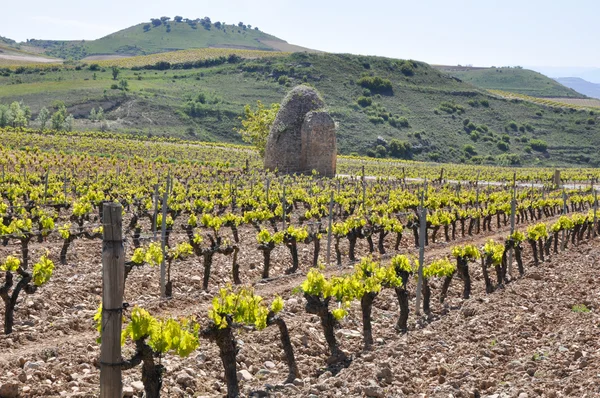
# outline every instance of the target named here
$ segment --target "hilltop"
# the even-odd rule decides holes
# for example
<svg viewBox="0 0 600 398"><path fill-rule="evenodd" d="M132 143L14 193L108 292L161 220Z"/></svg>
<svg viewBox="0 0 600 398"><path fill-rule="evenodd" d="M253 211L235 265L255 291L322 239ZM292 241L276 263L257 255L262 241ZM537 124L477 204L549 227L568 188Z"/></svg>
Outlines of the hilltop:
<svg viewBox="0 0 600 398"><path fill-rule="evenodd" d="M561 84L585 95L594 98L600 99L600 84L590 82L580 78L576 77L562 77L553 79Z"/></svg>
<svg viewBox="0 0 600 398"><path fill-rule="evenodd" d="M586 98L583 94L563 85L556 81L540 73L530 70L517 67L476 67L435 65L435 67L442 71L480 88L506 91L518 93L536 97L555 97Z"/></svg>
<svg viewBox="0 0 600 398"><path fill-rule="evenodd" d="M594 110L571 109L499 97L421 62L375 57L340 54L283 53L269 52L270 57L250 51L227 57L227 50L219 50L219 57L181 63L155 61L168 54L144 57L148 65L135 64L134 69L121 69L117 80L113 80L111 63L123 60L93 62L62 66L30 67L5 70L0 77L0 104L21 101L30 106L35 116L43 106L50 107L62 100L76 119L75 128L82 130L108 129L157 136L174 136L210 141L241 143L240 136L233 130L239 126L245 104L255 106L257 99L267 104L280 102L288 90L297 84L306 83L318 88L338 125L338 146L340 153L444 162L515 165L600 165L597 149L600 145L600 120ZM89 121L90 110L103 107L107 120L104 124ZM127 83L126 91L119 89L121 80Z"/></svg>
<svg viewBox="0 0 600 398"><path fill-rule="evenodd" d="M279 38L261 31L256 27L240 22L234 25L211 21L209 17L194 19L186 19L178 16L172 19L168 17L154 18L148 22L138 24L92 41L83 41L29 40L25 45L39 49L45 54L54 57L72 60L88 59L89 60L110 58L112 56L135 56L197 48L209 48L213 47L263 50L274 51L314 51L309 49L290 44Z"/></svg>

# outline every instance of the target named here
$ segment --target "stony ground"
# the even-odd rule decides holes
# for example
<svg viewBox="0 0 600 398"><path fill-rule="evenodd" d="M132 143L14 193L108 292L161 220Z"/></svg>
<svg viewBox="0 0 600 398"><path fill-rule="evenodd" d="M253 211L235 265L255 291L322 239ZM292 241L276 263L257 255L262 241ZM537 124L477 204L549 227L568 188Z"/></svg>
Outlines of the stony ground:
<svg viewBox="0 0 600 398"><path fill-rule="evenodd" d="M439 304L440 280L432 283L432 318L416 317L414 312L415 296L411 295L410 331L401 336L393 329L398 315L398 306L393 291L383 291L375 301L373 312L373 333L376 343L371 351L363 352L360 307L357 303L335 331L342 349L353 358L349 366L334 375L327 367L327 349L318 318L304 312L304 299L291 291L301 283L308 267L304 265L297 275L283 276L283 270L289 266L289 254L284 247L275 250L272 281L254 284L257 293L269 299L278 293L287 301L283 316L288 325L302 377L291 384L282 384L287 374L277 329L271 327L259 332L238 330L238 366L243 396L306 397L520 397L600 397L599 341L600 277L597 271L600 255L600 238L553 256L537 268L528 263L531 254L525 249L526 276L487 296L479 267L472 264L473 296L468 300L461 300L461 281L453 281L447 303ZM99 371L96 366L99 353L92 317L99 302L101 289L100 241L78 241L70 252L68 266L57 266L53 280L32 296L23 295L17 307L15 333L0 338L0 397L10 397L17 390L21 397L97 397L99 389ZM229 281L229 258L217 255L210 290L204 293L201 288L202 266L198 258L174 265L174 297L166 302L158 297L159 270L147 267L134 270L127 281L125 301L142 306L157 316L195 315L205 324L208 307L218 288ZM163 386L163 397L221 397L226 390L216 344L202 339L199 350L185 359L170 355L162 359L167 368ZM259 281L262 257L258 251L244 250L240 258L244 283ZM126 395L142 396L141 369L137 368L124 373ZM453 243L431 245L427 257L438 257L448 252ZM50 245L52 258L58 255L60 245L51 243L32 247L35 259ZM489 235L498 239L505 231L463 240L481 245ZM312 255L311 245L302 249L302 264L307 264ZM340 268L331 266L330 273L350 272L350 265ZM129 344L124 347L124 357L130 356L134 349ZM252 231L245 231L242 241L248 241ZM359 253L365 253L365 243L361 242Z"/></svg>

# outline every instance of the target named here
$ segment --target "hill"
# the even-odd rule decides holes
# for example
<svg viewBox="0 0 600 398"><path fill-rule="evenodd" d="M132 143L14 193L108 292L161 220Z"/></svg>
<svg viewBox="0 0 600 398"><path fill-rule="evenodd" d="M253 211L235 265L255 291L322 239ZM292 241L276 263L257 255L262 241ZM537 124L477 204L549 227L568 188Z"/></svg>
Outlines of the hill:
<svg viewBox="0 0 600 398"><path fill-rule="evenodd" d="M486 89L509 91L536 97L561 97L584 98L585 96L581 93L564 86L558 82L540 73L530 70L517 67L486 68L455 66L449 66L437 65L436 68L475 86Z"/></svg>
<svg viewBox="0 0 600 398"><path fill-rule="evenodd" d="M5 70L0 77L0 104L21 101L32 107L34 117L43 106L50 107L62 100L76 117L75 128L82 130L105 128L112 131L124 131L157 136L176 136L209 141L242 142L234 129L241 126L239 119L246 104L254 105L258 99L267 104L280 102L290 87L305 82L314 86L322 93L334 119L339 123L338 146L342 154L354 153L432 161L514 165L600 165L597 149L600 145L600 120L595 112L534 103L517 98L506 99L477 88L421 62L344 54L276 53L279 57L269 57L249 51L240 56L214 58L195 61L158 63L151 57L147 66L137 65L131 69L121 69L117 80L113 80L110 61L72 65ZM90 110L104 107L108 121L104 124L88 120ZM119 79L127 83L127 91L119 90Z"/></svg>
<svg viewBox="0 0 600 398"><path fill-rule="evenodd" d="M233 48L275 51L312 51L305 48L292 45L276 37L263 32L257 28L241 23L234 25L229 25L218 22L213 22L208 18L190 20L177 17L173 20L164 18L154 19L150 22L138 24L93 41L73 41L31 40L26 44L43 49L45 55L66 59L79 60L90 56L97 60L99 56L129 56L142 55L188 49L217 47L222 48Z"/></svg>
<svg viewBox="0 0 600 398"><path fill-rule="evenodd" d="M574 90L585 95L593 98L600 99L600 84L590 82L580 78L576 77L564 77L560 78L555 78L555 80L561 84Z"/></svg>

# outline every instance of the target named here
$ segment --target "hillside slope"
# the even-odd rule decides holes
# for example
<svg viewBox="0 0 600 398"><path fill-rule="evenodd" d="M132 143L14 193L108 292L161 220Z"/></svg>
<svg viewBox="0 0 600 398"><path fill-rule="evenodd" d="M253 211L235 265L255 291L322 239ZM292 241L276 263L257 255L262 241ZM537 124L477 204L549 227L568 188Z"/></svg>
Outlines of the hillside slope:
<svg viewBox="0 0 600 398"><path fill-rule="evenodd" d="M500 68L485 68L454 66L447 66L437 65L436 68L480 88L508 91L524 94L536 97L561 97L584 98L585 96L581 93L563 85L556 81L540 73L528 69L504 67Z"/></svg>
<svg viewBox="0 0 600 398"><path fill-rule="evenodd" d="M116 55L131 56L157 53L194 48L206 48L210 47L233 48L279 51L283 48L287 51L303 51L308 49L292 45L274 36L270 35L248 25L226 25L204 19L199 20L163 21L154 18L152 22L138 24L93 41L70 41L32 40L27 44L43 48L46 54L59 58L79 60L90 56L107 55Z"/></svg>
<svg viewBox="0 0 600 398"><path fill-rule="evenodd" d="M338 125L338 148L344 154L354 153L438 161L513 165L524 164L564 165L571 164L600 165L600 120L594 112L544 106L516 99L509 100L497 97L419 62L342 54L295 54L273 58L237 60L200 68L180 69L176 64L165 70L121 70L119 78L128 81L128 92L118 90L110 69L90 70L90 66L37 73L10 73L0 76L0 104L21 100L32 107L34 116L42 106L50 107L57 100L64 101L76 118L76 129L99 129L100 124L86 120L91 109L102 106L106 112L109 129L155 135L178 136L216 141L241 142L234 128L239 128L244 106L260 100L267 104L281 101L288 89L305 81L319 89Z"/></svg>
<svg viewBox="0 0 600 398"><path fill-rule="evenodd" d="M590 82L580 78L574 77L562 77L553 79L557 81L561 84L585 95L594 98L600 99L600 84Z"/></svg>

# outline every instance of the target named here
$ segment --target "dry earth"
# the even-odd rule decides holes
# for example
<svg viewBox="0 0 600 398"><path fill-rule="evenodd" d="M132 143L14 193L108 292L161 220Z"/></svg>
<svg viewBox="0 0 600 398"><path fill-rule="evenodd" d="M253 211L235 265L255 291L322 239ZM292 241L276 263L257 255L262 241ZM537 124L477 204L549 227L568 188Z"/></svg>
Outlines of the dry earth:
<svg viewBox="0 0 600 398"><path fill-rule="evenodd" d="M281 385L287 374L277 330L271 327L257 333L238 329L238 370L246 370L241 386L244 396L307 397L516 397L600 397L600 374L598 358L600 276L596 269L600 256L600 238L553 256L538 267L526 264L526 275L492 294L486 296L479 266L472 265L473 295L470 300L461 300L461 281L453 281L447 303L439 305L440 280L432 283L432 319L416 317L414 313L415 297L411 295L410 331L405 335L398 335L393 329L398 315L398 305L392 290L383 291L375 301L373 312L373 333L376 343L372 351L363 353L360 307L357 302L336 333L343 350L354 358L349 366L334 375L326 368L327 349L318 318L304 312L304 298L291 292L303 279L312 255L312 245L303 245L301 251L301 270L297 275L283 276L290 263L286 248L276 248L273 257L272 280L260 283L262 255L250 245L241 251L240 260L243 283L254 283L257 293L270 300L277 293L287 301L283 316L288 325L302 377L293 384ZM16 326L13 335L0 337L0 385L15 383L22 397L97 397L99 388L99 372L96 366L99 353L92 318L100 299L101 288L100 241L76 241L69 253L69 266L57 266L53 279L32 296L22 295L15 314ZM205 326L208 307L218 288L229 282L230 258L216 255L209 292L201 289L202 266L198 258L174 264L174 298L162 301L158 295L159 270L147 267L133 270L126 283L125 302L141 306L158 316L196 315ZM163 386L163 397L218 397L224 395L225 388L217 346L202 339L199 350L187 358L168 355L161 360L167 368ZM438 257L448 252L451 245L465 241L481 245L489 235L498 238L506 234L504 229L473 238L460 238L457 242L433 244L427 257ZM141 369L124 372L125 391L141 397ZM52 258L58 258L60 240L32 246L34 259L50 246ZM241 233L242 242L253 242L255 232L249 228ZM350 272L351 265L342 268L330 267L328 273ZM591 312L574 312L572 307L583 303ZM360 242L358 254L366 254L366 242ZM132 345L124 346L124 357L132 355ZM407 235L402 241L407 246L413 237ZM414 249L404 246L402 252L415 253ZM523 258L532 258L527 246ZM183 238L176 233L172 239L176 242ZM2 257L12 252L4 247Z"/></svg>

